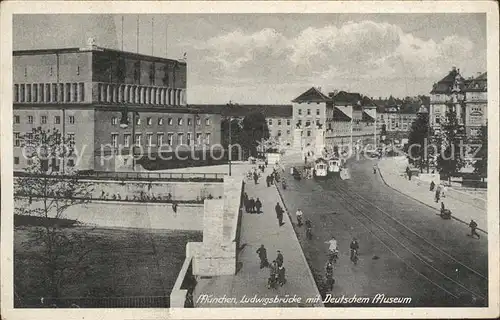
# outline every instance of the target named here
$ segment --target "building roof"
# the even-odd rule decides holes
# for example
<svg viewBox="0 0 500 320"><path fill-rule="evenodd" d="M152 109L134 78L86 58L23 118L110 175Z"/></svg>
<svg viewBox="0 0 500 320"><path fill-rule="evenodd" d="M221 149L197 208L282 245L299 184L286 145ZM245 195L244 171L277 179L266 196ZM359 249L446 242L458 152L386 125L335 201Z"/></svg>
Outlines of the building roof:
<svg viewBox="0 0 500 320"><path fill-rule="evenodd" d="M325 102L332 101L330 100L332 99L325 95L318 89L314 87L311 87L311 88L300 95L296 98L291 101L297 103L308 102Z"/></svg>
<svg viewBox="0 0 500 320"><path fill-rule="evenodd" d="M456 79L458 78L460 82L460 88L461 90L465 89L467 82L460 74L460 70L453 67L451 71L443 78L439 81L433 85L433 90L429 93L434 94L450 94L451 92Z"/></svg>
<svg viewBox="0 0 500 320"><path fill-rule="evenodd" d="M226 104L199 104L195 105L188 105L190 107L202 110L207 110L208 113L220 113L227 116L239 117L243 117L247 115L252 113L259 112L263 114L266 118L292 118L293 114L293 109L292 105L275 105L265 104L259 105L255 104L234 104L230 106Z"/></svg>
<svg viewBox="0 0 500 320"><path fill-rule="evenodd" d="M371 115L364 111L362 113L362 121L367 122L374 122L375 120Z"/></svg>
<svg viewBox="0 0 500 320"><path fill-rule="evenodd" d="M339 105L358 105L358 102L361 102L363 99L362 95L358 93L351 93L344 91L339 91L339 92L335 94L332 98L334 102L334 104Z"/></svg>
<svg viewBox="0 0 500 320"><path fill-rule="evenodd" d="M125 51L107 48L95 46L90 47L76 48L78 47L68 48L57 48L39 49L21 50L17 50L13 51L13 56L33 55L52 54L74 53L83 52L107 52L121 55L133 58L150 61L158 61L164 62L168 61L172 62L173 61L179 64L187 64L184 60L171 59L163 57L154 56L148 55Z"/></svg>
<svg viewBox="0 0 500 320"><path fill-rule="evenodd" d="M469 82L465 90L465 91L470 92L487 92L487 72L483 73L477 77L469 81Z"/></svg>
<svg viewBox="0 0 500 320"><path fill-rule="evenodd" d="M350 117L338 108L334 107L333 110L333 120L336 121L351 121L351 117Z"/></svg>

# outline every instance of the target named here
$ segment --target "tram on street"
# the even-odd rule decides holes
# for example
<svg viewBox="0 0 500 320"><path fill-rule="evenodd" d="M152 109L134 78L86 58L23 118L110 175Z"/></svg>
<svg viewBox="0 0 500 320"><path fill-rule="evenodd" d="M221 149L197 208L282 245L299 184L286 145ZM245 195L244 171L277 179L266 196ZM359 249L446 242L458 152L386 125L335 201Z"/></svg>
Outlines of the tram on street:
<svg viewBox="0 0 500 320"><path fill-rule="evenodd" d="M328 161L322 158L319 158L315 160L313 174L315 178L326 178L328 175Z"/></svg>
<svg viewBox="0 0 500 320"><path fill-rule="evenodd" d="M336 158L330 158L328 161L328 173L333 174L339 174L341 166L342 166L340 159Z"/></svg>

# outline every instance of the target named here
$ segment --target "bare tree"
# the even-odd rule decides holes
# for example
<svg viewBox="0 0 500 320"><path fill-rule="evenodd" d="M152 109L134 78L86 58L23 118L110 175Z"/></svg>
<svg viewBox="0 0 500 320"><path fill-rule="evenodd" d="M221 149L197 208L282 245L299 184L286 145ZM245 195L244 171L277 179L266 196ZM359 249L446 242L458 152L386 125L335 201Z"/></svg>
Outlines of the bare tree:
<svg viewBox="0 0 500 320"><path fill-rule="evenodd" d="M64 161L73 156L74 148L72 141L65 137L57 130L46 130L39 127L25 134L22 138L22 146L23 154L28 160L28 165L22 173L16 175L14 187L15 213L35 217L38 222L35 228L29 234L29 238L23 243L25 247L38 250L31 256L36 260L39 270L34 270L46 292L52 298L60 298L64 285L81 277L88 267L87 259L90 252L89 241L93 241L86 232L76 232L71 230L63 225L65 211L72 206L84 204L90 201L94 185L80 180L72 166L64 165Z"/></svg>

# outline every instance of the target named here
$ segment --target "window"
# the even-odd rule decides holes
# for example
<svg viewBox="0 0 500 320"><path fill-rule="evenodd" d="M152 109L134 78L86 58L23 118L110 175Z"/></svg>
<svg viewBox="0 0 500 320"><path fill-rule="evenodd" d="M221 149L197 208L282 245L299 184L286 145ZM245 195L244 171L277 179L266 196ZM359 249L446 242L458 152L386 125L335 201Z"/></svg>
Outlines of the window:
<svg viewBox="0 0 500 320"><path fill-rule="evenodd" d="M182 125L183 123L183 119L182 118L178 118L178 122L177 120L178 125Z"/></svg>
<svg viewBox="0 0 500 320"><path fill-rule="evenodd" d="M20 85L16 84L14 86L14 102L18 102L19 100L19 86Z"/></svg>
<svg viewBox="0 0 500 320"><path fill-rule="evenodd" d="M68 159L67 165L70 167L74 167L75 164L74 159Z"/></svg>
<svg viewBox="0 0 500 320"><path fill-rule="evenodd" d="M272 125L272 119L269 119L268 122L269 125Z"/></svg>
<svg viewBox="0 0 500 320"><path fill-rule="evenodd" d="M33 124L33 116L28 116L28 124Z"/></svg>
<svg viewBox="0 0 500 320"><path fill-rule="evenodd" d="M282 122L282 120L280 119L278 119L278 126L281 126Z"/></svg>
<svg viewBox="0 0 500 320"><path fill-rule="evenodd" d="M168 122L167 120L168 125L172 125L173 123L173 119L172 118L168 118Z"/></svg>
<svg viewBox="0 0 500 320"><path fill-rule="evenodd" d="M210 133L206 133L205 138L205 142L208 146L210 143L210 139L211 135Z"/></svg>
<svg viewBox="0 0 500 320"><path fill-rule="evenodd" d="M298 115L302 115L302 109L298 109Z"/></svg>
<svg viewBox="0 0 500 320"><path fill-rule="evenodd" d="M200 133L196 133L196 144L199 145L201 144L201 140L202 134Z"/></svg>
<svg viewBox="0 0 500 320"><path fill-rule="evenodd" d="M147 119L147 125L150 126L152 125L152 119L153 118L149 117Z"/></svg>
<svg viewBox="0 0 500 320"><path fill-rule="evenodd" d="M118 134L111 134L111 139L113 148L117 148L118 146Z"/></svg>
<svg viewBox="0 0 500 320"><path fill-rule="evenodd" d="M168 133L167 136L167 145L171 146L173 142L173 133Z"/></svg>
<svg viewBox="0 0 500 320"><path fill-rule="evenodd" d="M305 124L306 127L310 127L311 123L308 119Z"/></svg>
<svg viewBox="0 0 500 320"><path fill-rule="evenodd" d="M210 118L206 118L205 121L205 125L208 125L206 126L210 125Z"/></svg>
<svg viewBox="0 0 500 320"><path fill-rule="evenodd" d="M67 102L71 101L71 84L67 83L66 85L65 100Z"/></svg>
<svg viewBox="0 0 500 320"><path fill-rule="evenodd" d="M321 124L320 125L320 120L316 120L316 126L320 126Z"/></svg>
<svg viewBox="0 0 500 320"><path fill-rule="evenodd" d="M41 116L41 124L46 124L47 122L47 116Z"/></svg>
<svg viewBox="0 0 500 320"><path fill-rule="evenodd" d="M192 122L192 120L193 119L189 118L187 120L187 125L190 126L191 126Z"/></svg>
<svg viewBox="0 0 500 320"><path fill-rule="evenodd" d="M19 147L21 146L21 142L20 133L18 132L14 132L14 147Z"/></svg>
<svg viewBox="0 0 500 320"><path fill-rule="evenodd" d="M183 138L184 134L182 133L178 133L178 145L182 145L183 143Z"/></svg>
<svg viewBox="0 0 500 320"><path fill-rule="evenodd" d="M27 95L26 98L26 102L31 102L31 84L27 84L26 87L26 91Z"/></svg>
<svg viewBox="0 0 500 320"><path fill-rule="evenodd" d="M130 147L130 141L131 135L129 134L124 134L124 146L126 147Z"/></svg>
<svg viewBox="0 0 500 320"><path fill-rule="evenodd" d="M297 120L297 125L300 126L302 125L302 120Z"/></svg>
<svg viewBox="0 0 500 320"><path fill-rule="evenodd" d="M307 132L307 136L310 137L311 135L311 131L308 130Z"/></svg>
<svg viewBox="0 0 500 320"><path fill-rule="evenodd" d="M158 118L158 125L163 125L163 118Z"/></svg>
<svg viewBox="0 0 500 320"><path fill-rule="evenodd" d="M139 117L137 117L136 120L136 125L140 125L141 121Z"/></svg>
<svg viewBox="0 0 500 320"><path fill-rule="evenodd" d="M25 84L21 84L20 87L20 97L19 101L22 102L24 102L25 98Z"/></svg>
<svg viewBox="0 0 500 320"><path fill-rule="evenodd" d="M33 102L37 102L38 100L38 85L36 84L34 84L32 88L33 88Z"/></svg>
<svg viewBox="0 0 500 320"><path fill-rule="evenodd" d="M75 116L69 116L69 123L71 124L75 124Z"/></svg>
<svg viewBox="0 0 500 320"><path fill-rule="evenodd" d="M187 142L187 145L190 146L191 144L192 135L191 133L187 133L187 140L186 138Z"/></svg>
<svg viewBox="0 0 500 320"><path fill-rule="evenodd" d="M316 109L316 115L319 116L320 116L320 109Z"/></svg>
<svg viewBox="0 0 500 320"><path fill-rule="evenodd" d="M29 166L33 165L33 161L30 157L30 159L27 159L27 165Z"/></svg>
<svg viewBox="0 0 500 320"><path fill-rule="evenodd" d="M288 127L289 126L291 125L291 122L288 118L286 122Z"/></svg>
<svg viewBox="0 0 500 320"><path fill-rule="evenodd" d="M20 116L18 115L14 115L14 122L15 124L19 124L20 122Z"/></svg>
<svg viewBox="0 0 500 320"><path fill-rule="evenodd" d="M281 130L278 130L277 135L279 137L281 137L282 133L281 134Z"/></svg>
<svg viewBox="0 0 500 320"><path fill-rule="evenodd" d="M70 146L74 146L75 144L75 134L73 133L68 133L68 141L70 145Z"/></svg>
<svg viewBox="0 0 500 320"><path fill-rule="evenodd" d="M436 117L435 121L436 119L435 123L436 121L436 124L440 124L440 118Z"/></svg>
<svg viewBox="0 0 500 320"><path fill-rule="evenodd" d="M307 115L311 115L311 109L307 109Z"/></svg>
<svg viewBox="0 0 500 320"><path fill-rule="evenodd" d="M135 134L135 145L137 146L141 146L141 143L142 137L140 133L139 134Z"/></svg>
<svg viewBox="0 0 500 320"><path fill-rule="evenodd" d="M56 124L60 124L60 116L55 116L54 119L54 123Z"/></svg>
<svg viewBox="0 0 500 320"><path fill-rule="evenodd" d="M286 133L288 136L290 134L290 130L287 130Z"/></svg>
<svg viewBox="0 0 500 320"><path fill-rule="evenodd" d="M196 125L201 125L201 118L198 116L197 115L196 121Z"/></svg>
<svg viewBox="0 0 500 320"><path fill-rule="evenodd" d="M14 163L15 165L19 165L19 157L14 157Z"/></svg>
<svg viewBox="0 0 500 320"><path fill-rule="evenodd" d="M153 135L152 133L148 133L147 136L147 143L148 147L154 146L153 145Z"/></svg>
<svg viewBox="0 0 500 320"><path fill-rule="evenodd" d="M117 125L117 117L112 117L111 119L111 123L113 126Z"/></svg>
<svg viewBox="0 0 500 320"><path fill-rule="evenodd" d="M163 145L163 141L164 135L163 133L157 133L157 146L161 146Z"/></svg>

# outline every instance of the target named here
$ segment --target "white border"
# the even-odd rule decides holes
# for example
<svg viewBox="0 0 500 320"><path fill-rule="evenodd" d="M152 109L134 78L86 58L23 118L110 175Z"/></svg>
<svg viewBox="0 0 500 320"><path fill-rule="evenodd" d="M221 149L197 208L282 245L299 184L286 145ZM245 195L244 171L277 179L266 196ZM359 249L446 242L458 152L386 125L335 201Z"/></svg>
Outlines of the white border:
<svg viewBox="0 0 500 320"><path fill-rule="evenodd" d="M436 1L414 2L406 1L340 2L243 2L239 1L223 2L151 2L107 1L85 2L63 1L6 1L0 3L1 23L1 42L0 61L1 65L0 90L1 103L0 116L1 140L0 138L2 196L1 209L2 215L1 234L2 240L1 279L1 315L7 319L39 319L43 318L80 319L108 318L127 319L154 319L175 318L198 319L223 318L369 318L428 318L432 317L457 318L493 318L499 316L499 231L498 198L499 194L498 181L494 179L499 176L498 131L499 83L498 73L499 49L498 43L499 30L498 3L491 1ZM490 179L488 191L489 269L489 308L319 308L315 309L305 308L291 309L265 308L254 309L232 308L191 309L12 309L13 261L13 221L12 210L13 206L12 163L12 47L12 15L16 13L99 13L121 14L130 13L136 14L181 13L224 13L396 13L487 13L487 21L489 151L490 157L488 171Z"/></svg>

